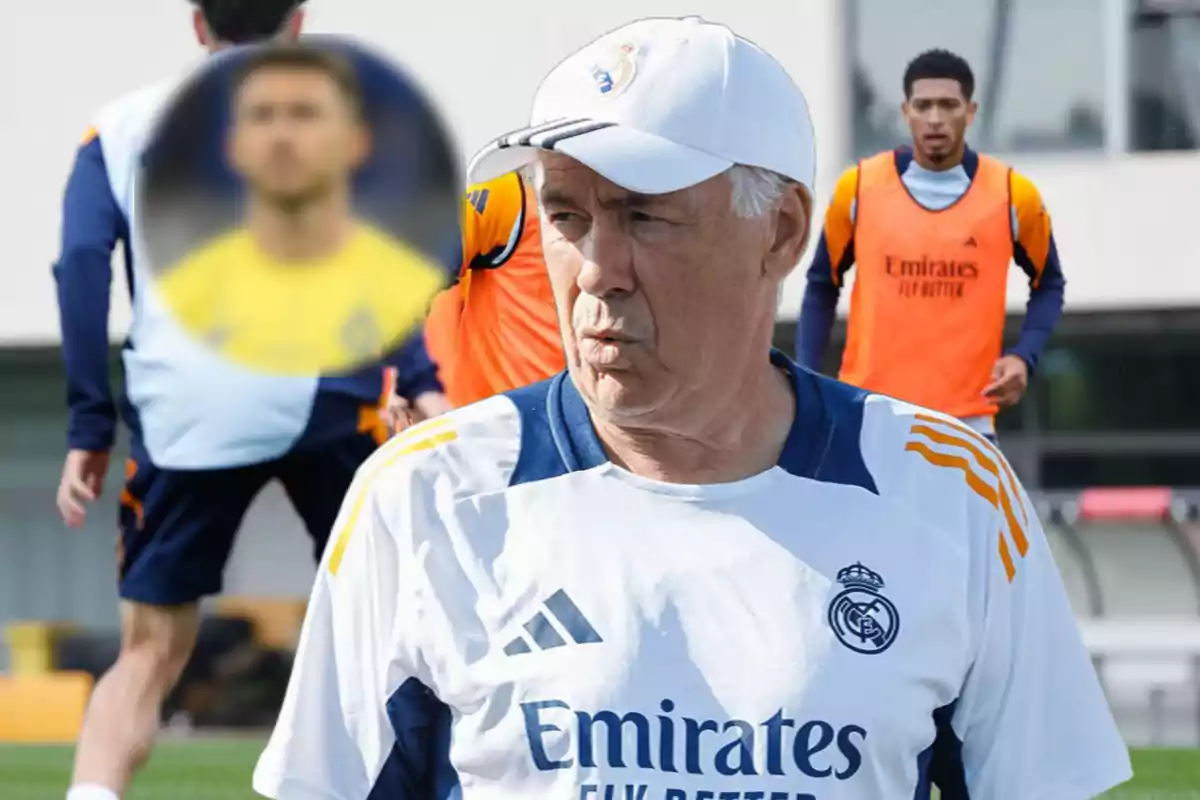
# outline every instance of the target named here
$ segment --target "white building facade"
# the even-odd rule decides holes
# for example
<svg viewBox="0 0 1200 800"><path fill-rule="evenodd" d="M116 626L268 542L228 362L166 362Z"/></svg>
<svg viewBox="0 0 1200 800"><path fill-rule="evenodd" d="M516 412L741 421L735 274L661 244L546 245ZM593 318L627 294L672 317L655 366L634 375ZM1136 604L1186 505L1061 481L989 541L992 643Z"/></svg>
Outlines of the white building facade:
<svg viewBox="0 0 1200 800"><path fill-rule="evenodd" d="M624 0L535 10L473 0L452 7L367 0L310 0L309 30L358 36L414 73L440 105L467 155L492 135L521 125L539 78L560 58L599 33L641 16L698 14L728 24L778 57L806 91L816 123L820 158L818 205L823 205L839 172L864 153L904 141L898 113L906 60L928 47L949 47L968 58L976 70L981 113L971 141L1024 171L1039 185L1055 223L1071 311L1200 306L1200 240L1194 219L1200 196L1200 24L1195 2L1130 0L761 0ZM0 215L6 222L6 290L0 294L0 346L55 344L59 336L50 265L56 255L61 190L76 145L96 109L123 92L182 71L201 57L192 35L186 4L123 0L100 4L80 0L30 6L21 33L1 55L11 108L0 141L9 157ZM795 318L803 286L800 271L786 291L780 318ZM112 339L122 338L128 309L117 287ZM1014 269L1010 305L1017 310L1024 301L1023 276Z"/></svg>

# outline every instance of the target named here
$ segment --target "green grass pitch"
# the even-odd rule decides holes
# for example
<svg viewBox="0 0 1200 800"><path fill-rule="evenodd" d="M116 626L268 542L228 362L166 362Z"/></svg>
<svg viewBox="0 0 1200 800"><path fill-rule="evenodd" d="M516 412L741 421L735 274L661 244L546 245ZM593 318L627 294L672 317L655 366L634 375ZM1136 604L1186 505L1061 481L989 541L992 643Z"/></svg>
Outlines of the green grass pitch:
<svg viewBox="0 0 1200 800"><path fill-rule="evenodd" d="M259 739L230 739L220 740L170 741L160 744L148 767L139 777L126 800L252 800L257 797L249 787L251 771L263 744ZM69 777L71 762L71 747L0 746L0 797L4 800L62 800ZM1136 776L1133 782L1106 795L1110 800L1200 800L1200 750L1140 750L1133 753Z"/></svg>

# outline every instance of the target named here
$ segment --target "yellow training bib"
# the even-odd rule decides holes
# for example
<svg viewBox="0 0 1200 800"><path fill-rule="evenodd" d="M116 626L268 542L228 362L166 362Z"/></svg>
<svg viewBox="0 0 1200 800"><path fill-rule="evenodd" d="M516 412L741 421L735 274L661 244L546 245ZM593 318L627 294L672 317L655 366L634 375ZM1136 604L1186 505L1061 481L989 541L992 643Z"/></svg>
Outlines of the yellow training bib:
<svg viewBox="0 0 1200 800"><path fill-rule="evenodd" d="M358 225L348 242L333 256L309 261L285 262L266 255L246 229L238 229L215 239L161 274L157 287L168 308L188 331L230 360L250 368L274 374L297 375L336 374L376 361L399 345L418 328L425 315L430 297L444 285L444 272L438 265L396 240L363 223Z"/></svg>

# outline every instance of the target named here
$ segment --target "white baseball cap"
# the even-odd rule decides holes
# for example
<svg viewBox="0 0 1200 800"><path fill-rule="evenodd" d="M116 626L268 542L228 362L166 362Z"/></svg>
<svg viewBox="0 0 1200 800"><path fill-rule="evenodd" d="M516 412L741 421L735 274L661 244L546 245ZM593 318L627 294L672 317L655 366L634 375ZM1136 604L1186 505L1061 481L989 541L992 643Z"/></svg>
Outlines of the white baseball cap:
<svg viewBox="0 0 1200 800"><path fill-rule="evenodd" d="M569 156L625 189L646 194L666 193L693 186L739 164L766 168L802 184L812 193L816 158L813 128L804 95L776 59L723 25L691 17L641 19L602 36L559 64L545 77L535 97L529 126L497 138L473 158L467 172L472 183L491 180L533 162L538 152L551 151Z"/></svg>

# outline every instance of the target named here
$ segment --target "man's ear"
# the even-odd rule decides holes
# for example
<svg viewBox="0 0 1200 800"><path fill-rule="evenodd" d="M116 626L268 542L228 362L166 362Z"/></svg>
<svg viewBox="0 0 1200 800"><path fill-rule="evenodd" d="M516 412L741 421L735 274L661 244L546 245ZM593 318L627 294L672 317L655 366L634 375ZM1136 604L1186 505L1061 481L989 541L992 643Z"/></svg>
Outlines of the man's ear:
<svg viewBox="0 0 1200 800"><path fill-rule="evenodd" d="M212 37L203 13L200 9L193 10L193 29L198 43L203 47L208 48L212 42Z"/></svg>
<svg viewBox="0 0 1200 800"><path fill-rule="evenodd" d="M783 194L774 212L773 239L764 264L766 271L773 277L781 281L796 267L808 244L812 225L812 198L807 189L799 183L789 182L785 185Z"/></svg>
<svg viewBox="0 0 1200 800"><path fill-rule="evenodd" d="M301 8L292 12L285 25L285 35L287 39L294 41L298 39L302 33L304 18L304 12Z"/></svg>
<svg viewBox="0 0 1200 800"><path fill-rule="evenodd" d="M797 262L804 254L810 241L813 228L813 209L814 205L811 193L808 188L802 185L798 185L799 195L805 221L804 234L799 245L799 249L796 258Z"/></svg>
<svg viewBox="0 0 1200 800"><path fill-rule="evenodd" d="M374 144L373 132L370 126L366 122L362 122L357 125L355 133L354 151L354 169L360 169L370 158Z"/></svg>

